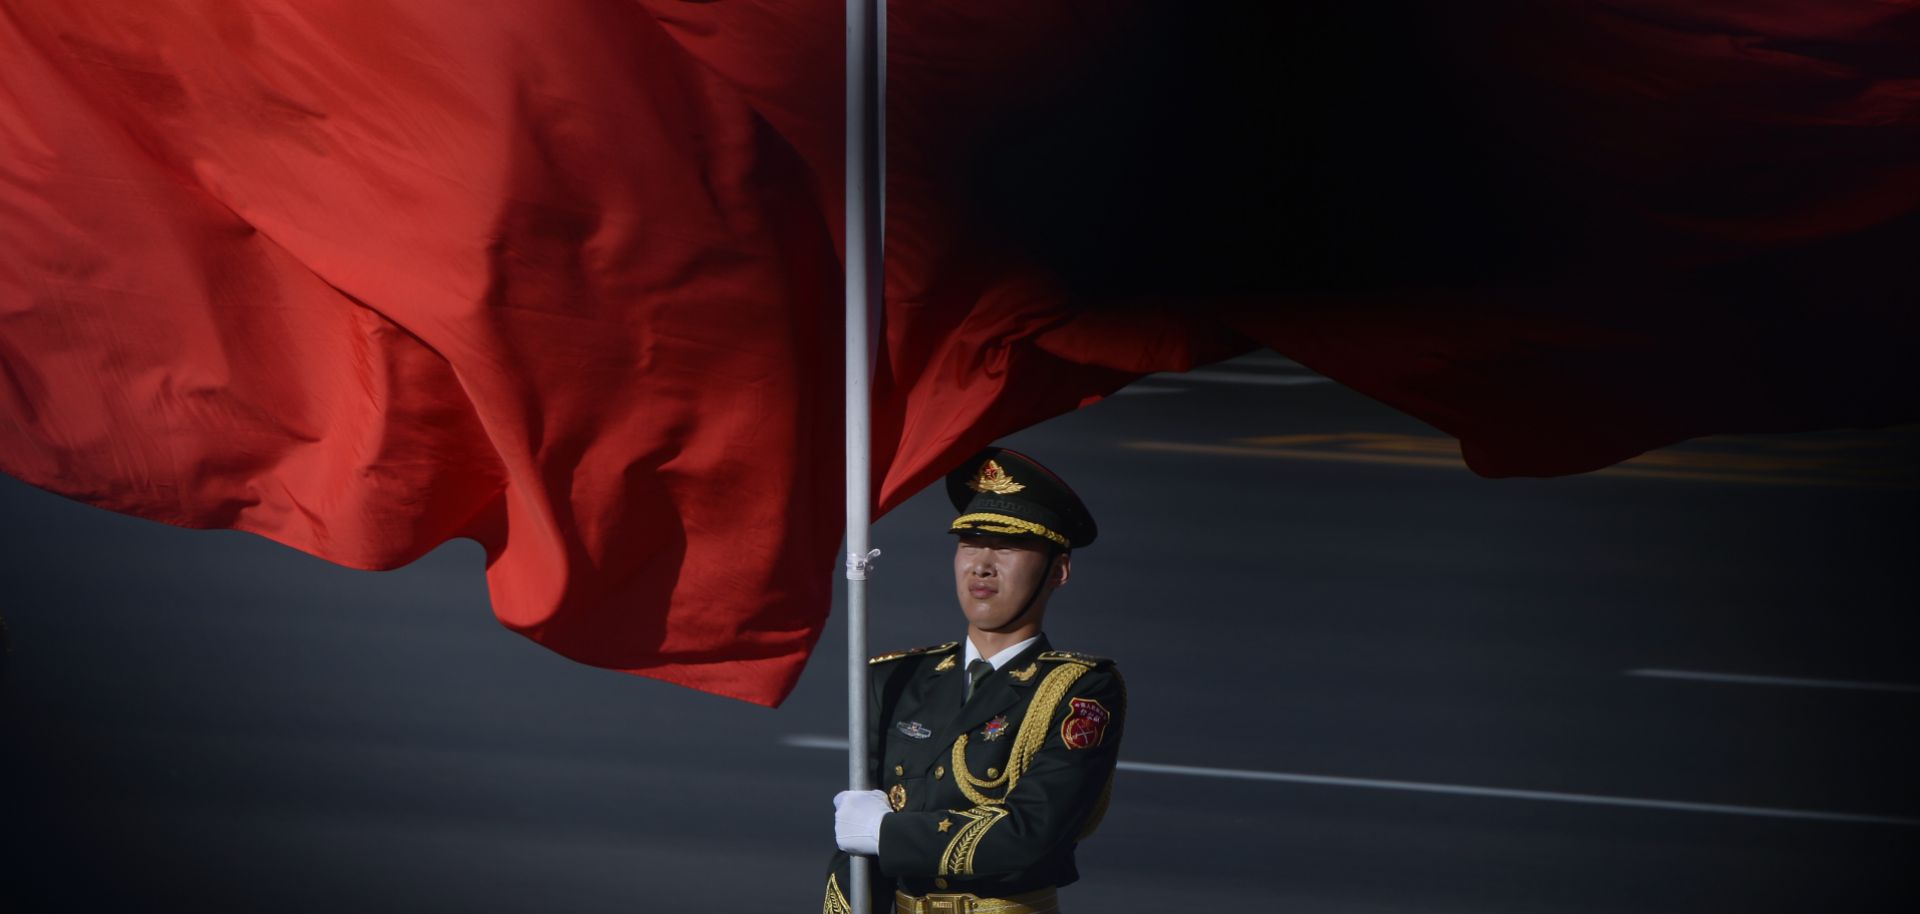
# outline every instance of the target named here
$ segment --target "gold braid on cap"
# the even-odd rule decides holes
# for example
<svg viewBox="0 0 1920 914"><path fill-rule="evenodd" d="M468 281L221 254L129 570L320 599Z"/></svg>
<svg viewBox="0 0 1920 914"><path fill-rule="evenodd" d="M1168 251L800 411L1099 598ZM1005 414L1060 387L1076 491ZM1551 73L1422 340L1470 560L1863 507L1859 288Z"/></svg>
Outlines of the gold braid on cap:
<svg viewBox="0 0 1920 914"><path fill-rule="evenodd" d="M1040 524L1007 515L988 513L974 513L960 516L953 521L949 531L966 531L971 530L1004 535L1025 534L1038 535L1065 548L1072 548L1069 539Z"/></svg>

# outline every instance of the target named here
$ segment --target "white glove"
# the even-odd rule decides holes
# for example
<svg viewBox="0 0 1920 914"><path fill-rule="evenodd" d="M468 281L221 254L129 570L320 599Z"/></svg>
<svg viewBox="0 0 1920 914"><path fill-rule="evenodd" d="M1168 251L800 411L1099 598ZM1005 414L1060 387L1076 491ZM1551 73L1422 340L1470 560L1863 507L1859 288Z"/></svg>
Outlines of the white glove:
<svg viewBox="0 0 1920 914"><path fill-rule="evenodd" d="M878 790L863 791L842 791L834 796L836 841L839 848L851 854L877 856L881 821L891 810L886 794Z"/></svg>

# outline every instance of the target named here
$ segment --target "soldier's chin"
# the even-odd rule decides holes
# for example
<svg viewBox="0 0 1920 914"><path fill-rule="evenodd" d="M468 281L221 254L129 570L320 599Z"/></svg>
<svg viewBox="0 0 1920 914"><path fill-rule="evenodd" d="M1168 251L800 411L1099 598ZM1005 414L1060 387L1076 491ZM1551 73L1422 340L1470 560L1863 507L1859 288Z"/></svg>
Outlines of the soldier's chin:
<svg viewBox="0 0 1920 914"><path fill-rule="evenodd" d="M992 630L997 626L991 625L999 614L996 606L975 601L969 601L963 608L963 612L971 624L984 630Z"/></svg>

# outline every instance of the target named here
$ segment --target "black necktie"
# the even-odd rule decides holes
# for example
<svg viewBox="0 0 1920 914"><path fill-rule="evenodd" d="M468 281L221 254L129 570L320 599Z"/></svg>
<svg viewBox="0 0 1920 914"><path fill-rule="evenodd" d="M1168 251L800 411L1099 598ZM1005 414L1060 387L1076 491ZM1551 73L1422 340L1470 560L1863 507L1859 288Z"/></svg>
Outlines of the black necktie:
<svg viewBox="0 0 1920 914"><path fill-rule="evenodd" d="M969 701L973 694L977 693L981 684L986 677L994 671L994 666L988 661L984 659L975 659L968 664L968 671L971 682L968 694Z"/></svg>

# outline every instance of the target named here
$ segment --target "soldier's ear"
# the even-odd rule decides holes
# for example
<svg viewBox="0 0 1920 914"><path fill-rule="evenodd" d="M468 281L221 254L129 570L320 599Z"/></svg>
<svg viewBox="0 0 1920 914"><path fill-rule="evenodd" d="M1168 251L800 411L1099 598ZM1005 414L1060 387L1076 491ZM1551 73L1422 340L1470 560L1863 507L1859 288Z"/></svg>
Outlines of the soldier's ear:
<svg viewBox="0 0 1920 914"><path fill-rule="evenodd" d="M1067 582L1071 575L1071 552L1061 552L1056 555L1049 570L1049 576L1056 587L1064 586Z"/></svg>

